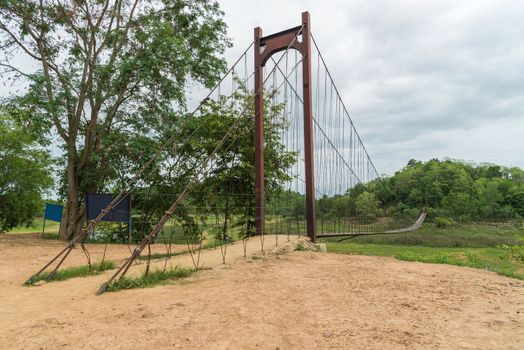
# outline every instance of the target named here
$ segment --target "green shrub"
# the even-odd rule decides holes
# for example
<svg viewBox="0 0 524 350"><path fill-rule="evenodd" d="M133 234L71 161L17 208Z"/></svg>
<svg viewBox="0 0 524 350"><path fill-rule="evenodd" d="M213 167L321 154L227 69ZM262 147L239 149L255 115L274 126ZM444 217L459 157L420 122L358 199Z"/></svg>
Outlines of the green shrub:
<svg viewBox="0 0 524 350"><path fill-rule="evenodd" d="M439 228L448 228L454 226L455 224L454 220L450 218L444 217L436 217L434 220L435 226Z"/></svg>

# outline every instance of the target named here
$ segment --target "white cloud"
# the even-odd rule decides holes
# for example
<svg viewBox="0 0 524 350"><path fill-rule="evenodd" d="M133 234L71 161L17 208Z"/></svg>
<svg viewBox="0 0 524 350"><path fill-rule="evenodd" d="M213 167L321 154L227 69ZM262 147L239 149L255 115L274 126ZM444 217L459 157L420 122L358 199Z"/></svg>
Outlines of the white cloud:
<svg viewBox="0 0 524 350"><path fill-rule="evenodd" d="M226 54L231 64L253 40L253 28L261 25L266 35L300 24L302 10L310 10L313 31L344 100L371 156L380 172L390 174L405 165L410 158L425 159L444 157L493 162L524 167L521 151L524 145L524 89L524 1L516 0L497 1L493 0L439 0L435 1L395 0L370 1L364 0L283 1L279 0L220 0L234 45ZM20 89L23 85L0 89L1 96ZM21 61L30 68L29 61Z"/></svg>
<svg viewBox="0 0 524 350"><path fill-rule="evenodd" d="M267 34L300 24L300 13L306 9L311 13L313 31L337 85L372 158L380 172L391 173L405 165L410 158L427 159L435 157L448 157L479 161L487 161L524 167L524 157L519 156L524 146L524 138L519 136L524 130L524 7L524 1L469 0L461 1L368 1L364 0L348 1L244 1L220 0L235 46L227 55L231 61L253 40L252 27L261 26Z"/></svg>

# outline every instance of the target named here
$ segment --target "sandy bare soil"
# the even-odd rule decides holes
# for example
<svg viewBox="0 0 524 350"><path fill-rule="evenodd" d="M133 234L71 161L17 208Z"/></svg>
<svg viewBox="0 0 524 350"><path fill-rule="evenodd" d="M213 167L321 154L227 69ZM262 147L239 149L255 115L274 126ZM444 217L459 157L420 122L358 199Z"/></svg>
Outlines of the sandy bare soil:
<svg viewBox="0 0 524 350"><path fill-rule="evenodd" d="M206 252L202 257L204 264L212 269L202 271L185 280L154 288L124 291L95 296L96 289L109 277L110 272L97 276L54 282L35 287L22 287L24 280L58 251L64 243L42 240L30 235L0 235L0 349L45 349L74 348L97 349L396 349L524 349L524 282L496 275L486 271L451 266L404 262L386 258L299 252L268 256L261 259L243 259L241 245L228 247L228 264L221 265L219 249ZM130 254L126 246L109 246L106 258L116 261ZM68 260L68 266L85 264L82 252L78 249ZM101 258L104 246L89 246L95 261ZM170 264L192 265L187 256L171 259ZM251 240L249 256L259 250L258 240ZM266 249L274 247L274 238L266 237ZM137 274L143 269L143 265L133 267L132 273ZM163 252L163 246L155 246L154 251Z"/></svg>

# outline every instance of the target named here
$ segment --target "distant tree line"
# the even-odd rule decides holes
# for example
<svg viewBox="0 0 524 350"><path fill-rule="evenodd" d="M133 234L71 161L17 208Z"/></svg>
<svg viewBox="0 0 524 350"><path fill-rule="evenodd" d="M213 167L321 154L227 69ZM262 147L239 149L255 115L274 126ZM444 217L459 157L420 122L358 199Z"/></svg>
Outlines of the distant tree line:
<svg viewBox="0 0 524 350"><path fill-rule="evenodd" d="M449 218L459 222L478 221L498 221L523 218L524 214L524 170L517 167L507 167L490 164L473 164L461 161L432 159L426 162L410 160L405 167L390 177L386 177L368 184L358 186L349 191L349 196L355 198L365 192L373 194L380 203L380 207L392 215L412 214L425 208L431 220L437 217Z"/></svg>

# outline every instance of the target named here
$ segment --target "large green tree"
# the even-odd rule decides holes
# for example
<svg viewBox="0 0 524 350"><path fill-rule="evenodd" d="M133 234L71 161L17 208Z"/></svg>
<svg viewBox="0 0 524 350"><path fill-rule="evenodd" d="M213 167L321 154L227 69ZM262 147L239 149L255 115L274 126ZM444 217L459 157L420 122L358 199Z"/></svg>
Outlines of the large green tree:
<svg viewBox="0 0 524 350"><path fill-rule="evenodd" d="M42 195L52 184L52 179L49 173L49 160L47 154L40 148L31 135L3 116L0 119L0 232L25 224L30 224L37 213L41 213L42 205Z"/></svg>
<svg viewBox="0 0 524 350"><path fill-rule="evenodd" d="M177 139L173 148L176 155L172 162L166 162L163 167L163 172L155 179L153 187L143 188L136 192L133 202L138 213L145 219L144 230L138 225L134 225L143 233L149 230L187 185L191 185L192 191L175 212L174 217L189 235L200 236L197 229L199 218L220 218L221 223L215 232L221 239L230 235L232 226L240 227L241 235L254 235L255 214L254 177L254 125L252 118L254 111L253 92L241 87L230 97L223 96L217 100L207 100L196 117L187 120L188 123ZM265 105L266 120L264 124L265 134L265 179L266 201L268 207L282 196L283 184L291 179L288 169L294 164L296 154L287 150L282 142L281 136L288 126L283 114L283 105L271 102L274 91L267 90ZM221 140L224 144L216 150L208 167L203 167L202 163L215 149ZM195 173L199 174L195 180Z"/></svg>
<svg viewBox="0 0 524 350"><path fill-rule="evenodd" d="M23 109L30 118L20 121L35 132L59 137L64 151L63 193L66 198L66 207L60 237L69 238L78 231L85 214L85 207L81 201L85 192L99 191L124 179L148 160L156 147L177 124L178 112L185 107L185 92L189 81L197 81L210 88L225 68L225 63L221 56L229 43L218 2L202 0L93 0L89 1L27 0L0 0L0 43L5 54L0 59L0 64L9 78L23 78L29 82L29 89L25 94L12 97L9 103ZM25 71L18 58L23 56L31 58L38 66L37 71Z"/></svg>
<svg viewBox="0 0 524 350"><path fill-rule="evenodd" d="M218 213L224 213L224 224L220 233L222 237L227 236L229 223L234 214L239 219L234 224L241 227L241 235L246 236L254 234L255 228L255 174L254 159L255 149L254 140L255 124L251 121L254 113L253 93L240 89L232 98L235 103L227 103L225 97L218 101L210 101L205 107L205 114L214 116L212 124L199 135L204 145L211 141L211 146L223 135L227 135L230 130L234 130L225 141L224 146L217 153L215 165L207 178L196 187L197 195L196 199L200 206L209 205ZM276 91L268 90L265 95L264 151L265 200L268 207L274 204L282 195L284 183L292 179L288 169L296 162L296 153L285 149L282 139L282 135L289 125L283 113L284 104L273 103L272 99L276 96ZM206 196L201 194L210 194Z"/></svg>

